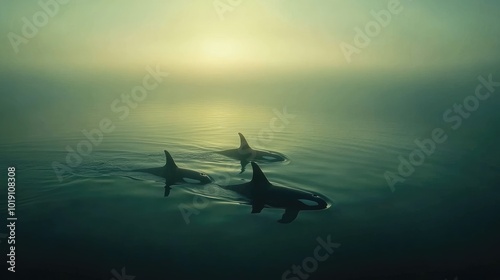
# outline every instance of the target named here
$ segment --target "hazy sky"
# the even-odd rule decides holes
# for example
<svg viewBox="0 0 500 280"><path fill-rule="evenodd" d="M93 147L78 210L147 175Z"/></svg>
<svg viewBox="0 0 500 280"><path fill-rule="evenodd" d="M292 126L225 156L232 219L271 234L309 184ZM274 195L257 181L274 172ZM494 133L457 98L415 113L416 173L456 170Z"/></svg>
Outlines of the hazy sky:
<svg viewBox="0 0 500 280"><path fill-rule="evenodd" d="M247 73L273 71L282 72L353 68L451 68L494 63L500 61L500 1L490 0L400 1L400 13L391 15L391 20L362 48L354 43L355 28L364 28L373 18L371 11L386 9L391 0L314 0L241 0L199 1L126 0L92 1L69 0L68 4L61 4L46 25L41 25L31 39L23 36L24 16L33 24L33 16L42 9L37 1L13 1L1 0L0 31L3 35L0 47L2 68L11 71L26 69L44 70L63 69L103 69L113 71L143 69L145 65L162 64L175 71L197 74L214 73ZM360 50L352 55L350 64L340 46L344 42ZM25 41L13 47L13 34L18 35ZM44 21L43 14L38 20Z"/></svg>

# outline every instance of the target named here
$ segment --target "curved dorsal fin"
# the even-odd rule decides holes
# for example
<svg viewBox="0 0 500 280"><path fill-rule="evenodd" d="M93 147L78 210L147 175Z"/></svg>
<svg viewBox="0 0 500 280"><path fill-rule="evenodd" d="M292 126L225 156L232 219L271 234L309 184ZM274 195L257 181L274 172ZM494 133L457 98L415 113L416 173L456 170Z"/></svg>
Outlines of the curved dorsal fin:
<svg viewBox="0 0 500 280"><path fill-rule="evenodd" d="M166 158L166 162L165 167L172 168L177 168L177 164L176 166L175 162L172 157L168 151L164 150L164 151Z"/></svg>
<svg viewBox="0 0 500 280"><path fill-rule="evenodd" d="M250 149L250 147L247 141L244 136L240 133L238 133L240 138L240 145L239 149L242 150L246 150Z"/></svg>
<svg viewBox="0 0 500 280"><path fill-rule="evenodd" d="M251 162L252 167L253 171L253 176L251 182L255 184L260 187L267 187L271 186L271 184L268 180L265 175L260 168L255 162Z"/></svg>

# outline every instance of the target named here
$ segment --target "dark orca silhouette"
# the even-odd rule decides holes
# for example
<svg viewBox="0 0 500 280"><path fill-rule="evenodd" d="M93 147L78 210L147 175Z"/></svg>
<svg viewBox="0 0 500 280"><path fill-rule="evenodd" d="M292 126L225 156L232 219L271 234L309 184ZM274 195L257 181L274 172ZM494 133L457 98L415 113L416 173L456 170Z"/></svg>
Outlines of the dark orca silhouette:
<svg viewBox="0 0 500 280"><path fill-rule="evenodd" d="M276 152L268 151L261 151L252 149L245 138L241 133L238 133L240 138L240 148L236 149L225 150L218 153L226 156L240 161L241 165L241 170L240 174L244 172L247 165L252 161L263 163L266 162L284 162L288 159L283 155Z"/></svg>
<svg viewBox="0 0 500 280"><path fill-rule="evenodd" d="M185 183L192 184L197 184L202 185L207 184L213 182L212 178L206 174L197 171L181 168L176 165L172 157L168 151L164 150L166 158L166 165L162 167L142 169L133 170L139 172L143 172L155 175L159 177L165 178L165 198L170 194L171 187L172 185Z"/></svg>
<svg viewBox="0 0 500 280"><path fill-rule="evenodd" d="M315 193L272 184L268 180L260 168L255 162L251 162L253 171L253 177L251 181L243 184L226 186L221 186L222 188L233 191L249 199L252 206L252 213L260 213L264 207L286 209L282 217L278 222L283 223L291 223L297 216L300 210L321 210L329 207L328 203L320 195Z"/></svg>

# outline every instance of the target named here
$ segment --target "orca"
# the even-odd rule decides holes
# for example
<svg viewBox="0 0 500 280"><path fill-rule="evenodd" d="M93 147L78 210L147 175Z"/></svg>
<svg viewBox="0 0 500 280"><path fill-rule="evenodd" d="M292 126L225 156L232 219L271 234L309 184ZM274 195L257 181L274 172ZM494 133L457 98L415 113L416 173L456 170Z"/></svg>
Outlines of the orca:
<svg viewBox="0 0 500 280"><path fill-rule="evenodd" d="M165 178L165 198L170 194L171 186L176 184L180 184L184 183L202 185L212 183L213 179L208 175L204 173L192 170L181 168L178 167L172 157L168 151L164 150L166 158L166 164L162 167L142 169L132 170L138 172L142 172L152 174L159 177Z"/></svg>
<svg viewBox="0 0 500 280"><path fill-rule="evenodd" d="M298 215L299 211L306 210L322 210L329 207L326 198L319 194L311 192L273 184L268 180L256 162L251 162L253 173L252 181L238 185L220 186L224 189L236 192L249 200L249 204L253 207L251 213L260 213L265 208L274 208L285 209L284 213L278 222L288 224L295 220Z"/></svg>
<svg viewBox="0 0 500 280"><path fill-rule="evenodd" d="M250 147L247 141L244 136L240 133L238 133L240 138L240 147L236 149L231 149L218 152L218 153L223 155L240 161L241 166L241 170L240 174L244 172L247 165L252 161L261 163L265 163L284 162L288 160L285 156L279 153L271 151L265 151L255 150Z"/></svg>

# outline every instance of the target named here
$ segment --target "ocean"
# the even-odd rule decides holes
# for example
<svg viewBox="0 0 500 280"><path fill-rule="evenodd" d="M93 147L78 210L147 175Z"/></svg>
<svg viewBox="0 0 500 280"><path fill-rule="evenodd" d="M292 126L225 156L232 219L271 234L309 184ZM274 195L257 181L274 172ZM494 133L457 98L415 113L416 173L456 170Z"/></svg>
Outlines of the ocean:
<svg viewBox="0 0 500 280"><path fill-rule="evenodd" d="M498 71L487 69L425 72L329 72L283 77L267 76L226 80L222 77L191 80L173 70L153 88L133 98L131 94L147 72L119 75L111 73L41 73L5 74L0 99L2 134L0 144L2 194L0 198L1 214L8 213L7 185L8 167L15 167L16 265L19 275L47 279L407 279L494 279L500 265L499 241L500 207L499 88L490 93L484 85L479 99L475 91L491 74L494 81L499 79ZM250 166L240 175L241 163L216 152L239 147L238 133L243 133L253 148L278 152L287 156L287 163L261 163L262 169L272 183L319 193L331 200L331 208L315 211L304 211L290 224L278 223L284 209L265 208L260 214L251 214L251 207L234 201L231 192L208 197L201 186L186 184L173 186L169 197L164 197L164 179L132 170L165 165L164 150L169 150L178 166L208 173L220 186L251 180L252 172ZM0 247L8 249L5 238Z"/></svg>

